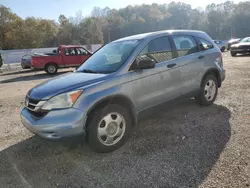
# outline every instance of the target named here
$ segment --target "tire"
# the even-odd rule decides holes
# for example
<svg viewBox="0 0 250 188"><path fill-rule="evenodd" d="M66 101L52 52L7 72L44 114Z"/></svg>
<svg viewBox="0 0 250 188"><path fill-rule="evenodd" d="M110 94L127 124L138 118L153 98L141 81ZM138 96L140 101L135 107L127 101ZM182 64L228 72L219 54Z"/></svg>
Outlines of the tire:
<svg viewBox="0 0 250 188"><path fill-rule="evenodd" d="M117 149L122 146L129 137L131 132L132 126L132 122L128 110L119 105L111 104L104 107L98 109L93 112L90 116L90 120L88 121L86 133L87 133L87 140L91 148L95 151L101 153L106 153L111 152ZM121 119L121 123L119 124L116 122L120 122Z"/></svg>
<svg viewBox="0 0 250 188"><path fill-rule="evenodd" d="M56 64L52 63L48 64L45 66L45 72L46 72L51 75L56 74L58 70L58 68Z"/></svg>
<svg viewBox="0 0 250 188"><path fill-rule="evenodd" d="M213 74L209 74L203 79L201 87L201 92L195 98L196 102L201 105L204 106L208 106L213 104L217 96L218 90L218 81L214 75ZM208 85L209 83L211 87L209 89L209 85ZM212 86L214 83L214 89Z"/></svg>
<svg viewBox="0 0 250 188"><path fill-rule="evenodd" d="M235 52L234 52L231 51L230 53L232 57L234 57L238 54Z"/></svg>
<svg viewBox="0 0 250 188"><path fill-rule="evenodd" d="M221 48L221 52L224 52L226 49L224 46Z"/></svg>
<svg viewBox="0 0 250 188"><path fill-rule="evenodd" d="M26 68L22 62L21 65L22 69L26 69Z"/></svg>

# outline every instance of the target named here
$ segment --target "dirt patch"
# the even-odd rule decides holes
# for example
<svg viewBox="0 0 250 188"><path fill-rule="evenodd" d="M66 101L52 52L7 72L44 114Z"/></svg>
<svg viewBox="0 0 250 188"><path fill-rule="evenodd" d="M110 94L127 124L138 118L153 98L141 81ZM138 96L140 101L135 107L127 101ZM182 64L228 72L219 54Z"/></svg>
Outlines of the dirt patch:
<svg viewBox="0 0 250 188"><path fill-rule="evenodd" d="M220 90L215 104L209 107L198 107L193 100L186 101L171 108L167 107L153 113L145 119L141 120L139 125L135 129L131 138L123 147L113 153L105 154L96 154L90 150L83 136L72 139L63 140L54 142L45 140L35 136L28 132L20 122L19 111L25 96L29 89L37 84L50 78L42 72L30 72L19 74L0 75L0 140L0 182L3 187L100 187L235 187L247 187L250 183L250 107L250 56L232 58L228 53L224 53L224 65L227 72L227 77Z"/></svg>

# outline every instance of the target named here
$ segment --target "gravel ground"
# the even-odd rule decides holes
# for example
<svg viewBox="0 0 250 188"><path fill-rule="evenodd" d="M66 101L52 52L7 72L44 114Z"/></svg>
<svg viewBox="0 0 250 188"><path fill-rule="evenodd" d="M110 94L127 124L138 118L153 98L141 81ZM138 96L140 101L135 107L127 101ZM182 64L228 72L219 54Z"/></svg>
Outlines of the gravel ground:
<svg viewBox="0 0 250 188"><path fill-rule="evenodd" d="M250 187L250 89L250 56L231 58L228 53L224 53L224 65L227 72L227 78L219 92L218 98L213 106L207 107L198 107L192 99L174 106L164 106L152 113L142 120L134 130L132 136L124 146L113 153L105 154L93 153L85 142L83 136L59 141L47 141L29 133L20 122L19 113L21 104L28 90L37 84L49 78L42 72L24 72L16 74L10 73L0 76L0 167L0 187L6 188L11 187L32 187L36 188L65 187L81 188L86 187L177 187L237 187L241 188Z"/></svg>

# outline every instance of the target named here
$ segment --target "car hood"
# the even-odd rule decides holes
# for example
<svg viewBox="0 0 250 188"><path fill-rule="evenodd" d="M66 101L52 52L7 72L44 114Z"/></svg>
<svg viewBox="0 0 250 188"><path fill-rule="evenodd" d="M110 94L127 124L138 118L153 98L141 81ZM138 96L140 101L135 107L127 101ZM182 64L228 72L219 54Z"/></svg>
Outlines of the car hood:
<svg viewBox="0 0 250 188"><path fill-rule="evenodd" d="M250 46L250 42L242 42L232 45L232 47L247 46Z"/></svg>
<svg viewBox="0 0 250 188"><path fill-rule="evenodd" d="M238 39L232 39L228 41L228 43L239 42L240 42L240 41L239 37Z"/></svg>
<svg viewBox="0 0 250 188"><path fill-rule="evenodd" d="M33 88L28 92L28 96L34 99L41 100L45 100L50 98L56 95L82 87L95 83L102 81L109 75L105 74L92 74L86 73L77 72L73 73L70 73L62 75L44 82L38 85Z"/></svg>

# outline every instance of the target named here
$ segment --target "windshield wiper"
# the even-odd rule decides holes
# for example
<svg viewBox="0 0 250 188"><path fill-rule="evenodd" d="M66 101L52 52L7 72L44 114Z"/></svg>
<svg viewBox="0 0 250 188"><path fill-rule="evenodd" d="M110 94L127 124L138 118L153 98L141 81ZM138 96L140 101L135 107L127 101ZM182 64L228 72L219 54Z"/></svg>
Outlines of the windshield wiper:
<svg viewBox="0 0 250 188"><path fill-rule="evenodd" d="M83 69L82 72L87 73L92 73L97 74L97 72L90 69Z"/></svg>

